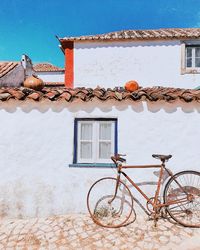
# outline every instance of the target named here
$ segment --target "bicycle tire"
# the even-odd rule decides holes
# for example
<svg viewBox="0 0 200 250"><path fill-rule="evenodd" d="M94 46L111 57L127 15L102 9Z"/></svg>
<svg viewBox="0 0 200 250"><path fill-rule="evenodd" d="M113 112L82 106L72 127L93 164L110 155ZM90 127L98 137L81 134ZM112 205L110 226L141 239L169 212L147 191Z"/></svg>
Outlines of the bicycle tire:
<svg viewBox="0 0 200 250"><path fill-rule="evenodd" d="M164 189L163 197L164 203L177 200L182 198L188 201L180 202L166 206L166 210L172 219L173 219L180 224L186 227L200 227L200 172L189 170L188 171L184 171L177 173L170 178L166 185ZM189 194L192 198L193 196L192 200L187 199ZM176 183L178 182L181 186L181 187Z"/></svg>
<svg viewBox="0 0 200 250"><path fill-rule="evenodd" d="M125 225L132 213L133 209L133 198L131 193L129 189L125 183L119 180L119 185L116 196L110 204L109 202L114 196L117 179L112 177L105 177L96 181L90 188L87 195L87 207L90 215L93 221L97 224L103 227L112 228L117 228Z"/></svg>

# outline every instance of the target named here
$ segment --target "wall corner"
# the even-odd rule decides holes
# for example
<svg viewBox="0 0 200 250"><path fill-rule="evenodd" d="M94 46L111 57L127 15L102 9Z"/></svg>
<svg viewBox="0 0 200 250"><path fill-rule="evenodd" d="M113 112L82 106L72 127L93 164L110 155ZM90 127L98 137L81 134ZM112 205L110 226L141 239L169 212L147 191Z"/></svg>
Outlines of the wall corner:
<svg viewBox="0 0 200 250"><path fill-rule="evenodd" d="M73 41L69 41L65 43L65 87L68 88L73 88L74 86L74 43Z"/></svg>

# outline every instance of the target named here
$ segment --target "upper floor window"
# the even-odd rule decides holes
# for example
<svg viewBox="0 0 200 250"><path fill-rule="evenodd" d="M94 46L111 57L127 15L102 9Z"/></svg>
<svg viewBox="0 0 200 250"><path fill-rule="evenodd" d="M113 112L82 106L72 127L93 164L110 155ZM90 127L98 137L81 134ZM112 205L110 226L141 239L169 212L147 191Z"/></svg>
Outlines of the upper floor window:
<svg viewBox="0 0 200 250"><path fill-rule="evenodd" d="M185 41L187 42L182 42L181 59L181 73L184 74L191 74L200 73L200 41Z"/></svg>
<svg viewBox="0 0 200 250"><path fill-rule="evenodd" d="M200 68L200 46L192 45L186 45L186 58L185 56L186 64L186 68L194 68L192 69Z"/></svg>
<svg viewBox="0 0 200 250"><path fill-rule="evenodd" d="M116 153L117 137L117 132L116 134L117 126L117 119L105 119L75 119L75 143L74 148L75 146L74 153L75 151L74 160L75 163L106 163L110 162L110 157Z"/></svg>

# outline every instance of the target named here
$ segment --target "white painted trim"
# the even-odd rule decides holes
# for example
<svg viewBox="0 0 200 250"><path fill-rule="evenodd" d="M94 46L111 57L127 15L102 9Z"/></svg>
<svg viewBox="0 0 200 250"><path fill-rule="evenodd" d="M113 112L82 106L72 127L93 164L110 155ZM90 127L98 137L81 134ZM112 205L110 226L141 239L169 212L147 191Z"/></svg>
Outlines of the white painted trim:
<svg viewBox="0 0 200 250"><path fill-rule="evenodd" d="M186 52L185 54L186 47L184 42L182 42L181 45L181 74L185 74L186 73L185 70L186 67L185 64Z"/></svg>
<svg viewBox="0 0 200 250"><path fill-rule="evenodd" d="M192 67L187 67L186 62L186 51L187 45L200 45L200 40L196 41L191 42L193 41L182 42L181 45L181 74L200 74L200 67L195 67L195 48L196 47L192 48Z"/></svg>

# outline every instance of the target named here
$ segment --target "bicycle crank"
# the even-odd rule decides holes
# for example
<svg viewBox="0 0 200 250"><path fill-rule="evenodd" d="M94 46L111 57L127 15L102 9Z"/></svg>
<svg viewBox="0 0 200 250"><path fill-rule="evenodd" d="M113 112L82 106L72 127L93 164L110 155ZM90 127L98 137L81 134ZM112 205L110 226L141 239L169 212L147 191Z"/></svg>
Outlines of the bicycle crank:
<svg viewBox="0 0 200 250"><path fill-rule="evenodd" d="M155 200L155 197L152 197L148 200L150 201L147 201L146 205L147 209L150 213L154 213L155 212L154 209L153 205L149 202L151 201L153 204ZM161 204L161 202L158 198L157 200L157 205L160 204ZM160 212L161 208L162 207L158 208L157 207L157 212Z"/></svg>

